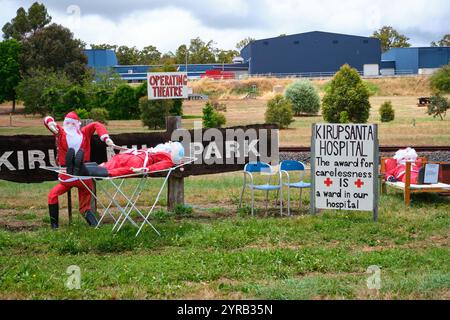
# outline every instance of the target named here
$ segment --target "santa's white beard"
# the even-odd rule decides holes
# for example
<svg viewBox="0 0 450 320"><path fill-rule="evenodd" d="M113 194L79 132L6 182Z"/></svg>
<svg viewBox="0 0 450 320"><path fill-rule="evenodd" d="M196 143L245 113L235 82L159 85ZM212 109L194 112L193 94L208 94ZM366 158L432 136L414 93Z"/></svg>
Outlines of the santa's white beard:
<svg viewBox="0 0 450 320"><path fill-rule="evenodd" d="M68 148L72 148L75 150L75 154L78 151L81 145L83 137L79 129L71 125L72 126L64 126L64 128L66 135L66 139L68 146Z"/></svg>

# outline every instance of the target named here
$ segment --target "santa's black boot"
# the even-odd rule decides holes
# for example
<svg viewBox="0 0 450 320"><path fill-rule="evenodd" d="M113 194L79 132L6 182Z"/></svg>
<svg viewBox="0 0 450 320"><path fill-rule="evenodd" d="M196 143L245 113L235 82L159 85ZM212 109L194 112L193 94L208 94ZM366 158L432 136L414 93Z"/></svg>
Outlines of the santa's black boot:
<svg viewBox="0 0 450 320"><path fill-rule="evenodd" d="M73 148L69 148L66 154L65 160L66 164L66 173L72 175L73 175L74 171L74 165L75 151Z"/></svg>
<svg viewBox="0 0 450 320"><path fill-rule="evenodd" d="M51 228L54 229L58 229L59 227L59 205L57 204L50 204L48 205L49 209L49 213L51 224Z"/></svg>
<svg viewBox="0 0 450 320"><path fill-rule="evenodd" d="M91 210L87 210L84 214L84 217L87 222L90 226L95 227L99 224L98 223L97 219L95 215Z"/></svg>
<svg viewBox="0 0 450 320"><path fill-rule="evenodd" d="M81 149L79 149L74 158L74 166L73 175L78 176L79 176L82 170L81 170L84 160L84 151Z"/></svg>
<svg viewBox="0 0 450 320"><path fill-rule="evenodd" d="M107 177L110 175L109 174L106 168L100 166L96 163L84 163L82 167L82 175L86 176L99 177Z"/></svg>

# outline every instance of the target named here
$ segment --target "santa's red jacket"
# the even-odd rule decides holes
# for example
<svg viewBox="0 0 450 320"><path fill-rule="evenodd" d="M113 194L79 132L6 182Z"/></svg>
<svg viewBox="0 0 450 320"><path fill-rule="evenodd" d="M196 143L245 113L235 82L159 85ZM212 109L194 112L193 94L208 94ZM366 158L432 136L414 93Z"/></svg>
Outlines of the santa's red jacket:
<svg viewBox="0 0 450 320"><path fill-rule="evenodd" d="M107 130L101 123L97 122L93 122L81 128L81 132L83 137L80 147L84 152L84 161L86 162L90 160L91 142L91 138L96 131L102 141L105 142L109 137ZM57 164L61 166L65 166L65 159L68 148L68 143L66 138L66 134L63 127L57 124L57 127L59 132L56 136L57 154ZM54 122L54 118L47 116L44 120L45 126L51 131L48 126L49 122Z"/></svg>
<svg viewBox="0 0 450 320"><path fill-rule="evenodd" d="M143 149L139 150L132 150L113 156L111 160L100 165L107 169L110 176L114 177L119 176L134 174L132 168L138 169L145 168L150 172L168 169L172 167L174 164L172 160L171 154L163 152L153 152L147 149Z"/></svg>

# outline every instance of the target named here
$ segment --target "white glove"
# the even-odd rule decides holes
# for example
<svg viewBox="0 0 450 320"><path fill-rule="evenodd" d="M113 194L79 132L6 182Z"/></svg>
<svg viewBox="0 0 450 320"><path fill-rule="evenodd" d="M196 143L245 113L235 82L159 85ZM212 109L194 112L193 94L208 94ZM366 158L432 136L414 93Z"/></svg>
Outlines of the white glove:
<svg viewBox="0 0 450 320"><path fill-rule="evenodd" d="M105 140L106 145L111 147L114 146L114 143L112 139L108 138Z"/></svg>
<svg viewBox="0 0 450 320"><path fill-rule="evenodd" d="M146 169L144 168L137 168L131 167L130 169L135 173L145 173L146 171Z"/></svg>
<svg viewBox="0 0 450 320"><path fill-rule="evenodd" d="M48 123L48 127L54 134L58 134L59 132L59 130L58 130L56 122L53 121L53 122Z"/></svg>

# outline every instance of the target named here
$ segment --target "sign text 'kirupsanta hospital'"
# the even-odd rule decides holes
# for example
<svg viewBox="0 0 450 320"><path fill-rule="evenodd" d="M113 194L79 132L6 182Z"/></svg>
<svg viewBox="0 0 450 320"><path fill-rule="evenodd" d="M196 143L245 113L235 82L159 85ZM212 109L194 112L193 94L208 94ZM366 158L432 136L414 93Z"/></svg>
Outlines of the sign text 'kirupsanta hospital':
<svg viewBox="0 0 450 320"><path fill-rule="evenodd" d="M148 96L149 100L168 99L184 99L188 98L187 73L183 72L165 72L159 73L147 73L148 89Z"/></svg>
<svg viewBox="0 0 450 320"><path fill-rule="evenodd" d="M376 126L368 124L350 124L346 125L334 124L314 124L313 129L314 148L312 161L315 161L313 166L315 209L328 209L374 211L374 200L376 189L374 185L375 179L377 162L375 158L375 149L377 138Z"/></svg>

